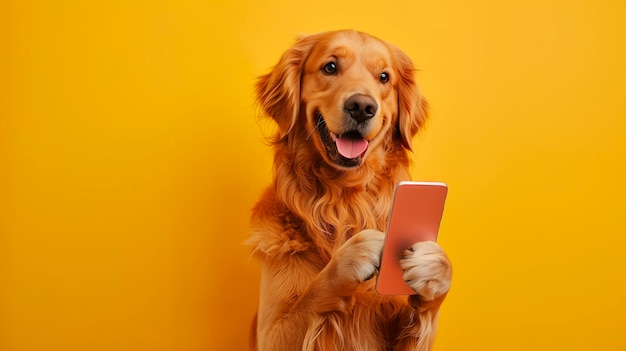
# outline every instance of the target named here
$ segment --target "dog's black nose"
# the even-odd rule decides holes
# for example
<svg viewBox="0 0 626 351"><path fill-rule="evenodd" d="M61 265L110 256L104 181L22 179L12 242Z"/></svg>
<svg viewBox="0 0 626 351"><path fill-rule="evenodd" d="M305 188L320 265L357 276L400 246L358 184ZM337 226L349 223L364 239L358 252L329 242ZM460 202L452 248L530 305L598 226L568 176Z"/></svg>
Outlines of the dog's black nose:
<svg viewBox="0 0 626 351"><path fill-rule="evenodd" d="M360 123L365 121L373 117L376 113L378 107L376 102L371 96L360 94L354 94L346 100L344 106L344 110L355 120Z"/></svg>

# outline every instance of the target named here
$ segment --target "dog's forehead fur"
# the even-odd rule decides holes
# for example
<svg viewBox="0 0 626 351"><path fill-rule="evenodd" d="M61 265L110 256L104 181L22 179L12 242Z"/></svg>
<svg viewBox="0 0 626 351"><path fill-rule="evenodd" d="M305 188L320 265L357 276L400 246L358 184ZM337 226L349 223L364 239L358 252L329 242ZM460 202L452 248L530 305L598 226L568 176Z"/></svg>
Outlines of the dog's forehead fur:
<svg viewBox="0 0 626 351"><path fill-rule="evenodd" d="M382 40L364 33L353 31L342 31L338 32L331 32L320 37L316 45L311 52L305 64L305 73L310 73L320 69L320 64L324 64L332 60L340 61L340 69L352 67L355 63L359 63L370 71L377 74L388 68L392 65L392 60L389 48Z"/></svg>

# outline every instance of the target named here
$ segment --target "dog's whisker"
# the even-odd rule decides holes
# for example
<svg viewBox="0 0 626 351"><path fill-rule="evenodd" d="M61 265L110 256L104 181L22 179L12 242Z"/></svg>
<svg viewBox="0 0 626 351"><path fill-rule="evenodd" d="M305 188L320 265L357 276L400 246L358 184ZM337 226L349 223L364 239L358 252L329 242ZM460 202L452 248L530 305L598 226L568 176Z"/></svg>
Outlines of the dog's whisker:
<svg viewBox="0 0 626 351"><path fill-rule="evenodd" d="M318 128L318 127L324 123L325 123L323 119L323 118L320 117L317 123L310 133L307 135L306 140L308 141L312 135Z"/></svg>

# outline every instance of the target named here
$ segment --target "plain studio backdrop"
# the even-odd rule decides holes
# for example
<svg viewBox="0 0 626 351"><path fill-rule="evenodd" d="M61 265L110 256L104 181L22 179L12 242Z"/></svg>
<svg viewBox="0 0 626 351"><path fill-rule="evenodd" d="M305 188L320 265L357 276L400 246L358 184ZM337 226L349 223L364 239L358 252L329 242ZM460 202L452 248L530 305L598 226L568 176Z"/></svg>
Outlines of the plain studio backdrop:
<svg viewBox="0 0 626 351"><path fill-rule="evenodd" d="M245 350L250 322L257 306L259 269L243 242L247 235L250 208L270 180L272 155L263 138L272 124L258 121L252 92L255 76L265 73L299 34L347 28L368 32L398 45L414 59L423 91L431 103L431 122L414 142L414 179L447 182L450 190L439 238L454 264L453 287L442 309L435 350L626 350L626 171L626 14L624 1L292 1L8 1L0 2L0 349L8 351L45 350Z"/></svg>

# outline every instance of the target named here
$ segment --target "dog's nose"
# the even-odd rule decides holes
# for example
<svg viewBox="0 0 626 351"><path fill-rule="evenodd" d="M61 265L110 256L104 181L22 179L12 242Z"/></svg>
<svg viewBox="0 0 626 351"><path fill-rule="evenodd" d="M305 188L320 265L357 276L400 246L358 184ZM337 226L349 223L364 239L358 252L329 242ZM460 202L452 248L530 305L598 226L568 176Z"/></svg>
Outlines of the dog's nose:
<svg viewBox="0 0 626 351"><path fill-rule="evenodd" d="M355 120L360 123L365 121L373 117L376 113L378 107L376 102L371 96L360 94L354 94L348 98L345 102L344 106L344 110Z"/></svg>

